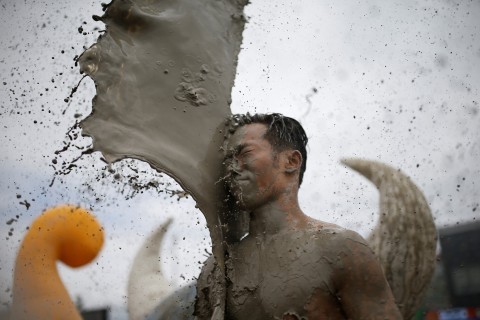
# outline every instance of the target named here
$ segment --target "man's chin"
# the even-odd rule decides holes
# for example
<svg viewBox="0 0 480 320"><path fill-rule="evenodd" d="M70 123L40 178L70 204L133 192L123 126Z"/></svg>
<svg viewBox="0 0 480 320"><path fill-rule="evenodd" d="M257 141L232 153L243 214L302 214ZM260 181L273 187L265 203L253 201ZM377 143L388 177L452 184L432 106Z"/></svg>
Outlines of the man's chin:
<svg viewBox="0 0 480 320"><path fill-rule="evenodd" d="M247 190L244 190L241 185L237 184L233 184L230 189L231 194L235 200L235 204L238 208L242 210L246 210L250 209L252 205L255 201L253 200L256 200L251 197L252 192L247 192L250 191L247 186L243 186L247 188Z"/></svg>
<svg viewBox="0 0 480 320"><path fill-rule="evenodd" d="M249 211L254 209L255 205L255 201L252 201L255 199L251 199L244 197L235 197L235 205L236 205L238 209L245 211Z"/></svg>

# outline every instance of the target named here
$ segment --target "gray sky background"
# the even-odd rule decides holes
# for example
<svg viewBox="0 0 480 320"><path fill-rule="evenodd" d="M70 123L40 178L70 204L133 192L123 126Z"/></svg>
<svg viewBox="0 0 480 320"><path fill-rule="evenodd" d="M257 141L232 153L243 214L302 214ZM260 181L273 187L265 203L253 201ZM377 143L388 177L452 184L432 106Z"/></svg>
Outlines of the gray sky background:
<svg viewBox="0 0 480 320"><path fill-rule="evenodd" d="M412 177L425 194L439 227L478 220L480 196L480 117L479 113L480 53L480 1L412 1L355 1L279 0L274 2L253 0L246 11L249 18L240 55L232 107L234 112L279 112L300 119L310 137L309 160L300 199L304 211L315 218L330 221L355 230L366 236L377 218L378 195L374 187L362 177L342 166L338 161L343 157L359 157L378 160L399 168ZM170 215L176 218L167 238L162 265L176 286L196 276L209 241L203 218L189 198L180 200L150 191L127 201L111 181L91 182L104 165L95 154L80 162L82 168L58 179L49 187L54 171L52 160L73 159L78 153L74 148L62 157L56 157L53 151L61 149L69 126L89 113L94 90L92 81L85 79L69 103L64 102L71 89L81 78L72 58L94 42L103 26L90 18L94 14L101 15L100 1L17 1L0 0L1 45L0 50L0 222L1 255L0 264L0 303L9 304L14 258L26 228L45 207L67 202L91 207L105 227L107 243L95 264L76 270L61 267L61 274L72 296L81 295L87 307L108 305L124 306L126 302L126 283L131 262L143 239ZM88 145L89 139L84 138L77 145ZM18 215L18 219L9 226L5 223ZM82 185L86 183L94 189L90 192ZM27 209L21 202L26 201L32 205ZM78 33L81 26L86 34Z"/></svg>

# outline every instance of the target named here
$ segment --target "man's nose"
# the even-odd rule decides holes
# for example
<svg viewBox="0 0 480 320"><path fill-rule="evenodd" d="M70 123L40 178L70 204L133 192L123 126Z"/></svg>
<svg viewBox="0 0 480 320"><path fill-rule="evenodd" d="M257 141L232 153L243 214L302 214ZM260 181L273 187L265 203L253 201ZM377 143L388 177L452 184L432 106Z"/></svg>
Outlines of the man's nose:
<svg viewBox="0 0 480 320"><path fill-rule="evenodd" d="M239 174L241 170L241 164L239 160L234 157L230 162L228 167L228 171L233 174Z"/></svg>

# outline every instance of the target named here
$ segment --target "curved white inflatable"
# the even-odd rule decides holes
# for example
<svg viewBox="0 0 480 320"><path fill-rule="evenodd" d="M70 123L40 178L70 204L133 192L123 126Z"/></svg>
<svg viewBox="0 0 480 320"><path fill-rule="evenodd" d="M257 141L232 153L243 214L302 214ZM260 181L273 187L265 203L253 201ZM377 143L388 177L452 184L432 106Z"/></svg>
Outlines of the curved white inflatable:
<svg viewBox="0 0 480 320"><path fill-rule="evenodd" d="M164 237L173 219L170 218L165 222L151 235L147 238L136 255L130 272L128 286L128 311L130 320L142 320L156 308L173 290L172 285L166 280L160 267L160 258L161 260L160 250Z"/></svg>
<svg viewBox="0 0 480 320"><path fill-rule="evenodd" d="M411 319L419 305L422 301L432 277L435 266L435 261L437 237L436 230L431 212L425 197L411 179L399 170L379 162L359 159L345 159L341 161L349 167L362 174L376 186L380 194L380 215L377 223L367 240L369 244L379 258L389 284L393 292L395 299L404 319Z"/></svg>

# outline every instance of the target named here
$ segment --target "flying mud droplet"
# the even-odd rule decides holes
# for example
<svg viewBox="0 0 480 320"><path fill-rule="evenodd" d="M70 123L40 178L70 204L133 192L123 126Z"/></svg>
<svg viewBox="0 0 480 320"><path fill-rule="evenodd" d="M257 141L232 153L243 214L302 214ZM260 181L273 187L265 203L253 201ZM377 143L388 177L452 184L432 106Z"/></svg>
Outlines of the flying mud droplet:
<svg viewBox="0 0 480 320"><path fill-rule="evenodd" d="M24 205L28 211L29 207L30 209L31 204L26 200L19 202L20 205Z"/></svg>

